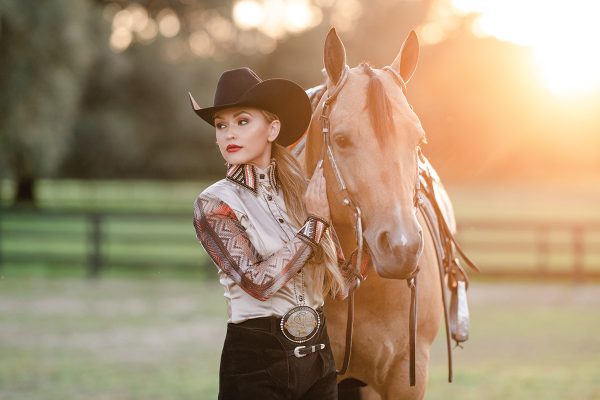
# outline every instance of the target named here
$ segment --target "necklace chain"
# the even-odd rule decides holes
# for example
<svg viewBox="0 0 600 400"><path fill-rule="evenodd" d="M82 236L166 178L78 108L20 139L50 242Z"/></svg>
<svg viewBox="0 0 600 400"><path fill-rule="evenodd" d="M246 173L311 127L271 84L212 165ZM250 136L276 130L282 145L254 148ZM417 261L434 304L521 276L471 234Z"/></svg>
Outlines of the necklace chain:
<svg viewBox="0 0 600 400"><path fill-rule="evenodd" d="M294 276L293 282L294 296L298 305L305 305L304 274L304 273L302 269L299 274L300 275L301 283L301 289L300 296L298 296L296 284L296 277L298 273Z"/></svg>

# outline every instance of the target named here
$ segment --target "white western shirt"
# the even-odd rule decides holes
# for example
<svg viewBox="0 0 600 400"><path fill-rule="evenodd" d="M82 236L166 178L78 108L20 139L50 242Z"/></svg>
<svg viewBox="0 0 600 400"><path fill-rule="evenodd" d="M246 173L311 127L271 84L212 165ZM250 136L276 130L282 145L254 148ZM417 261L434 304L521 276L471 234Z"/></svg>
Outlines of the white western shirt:
<svg viewBox="0 0 600 400"><path fill-rule="evenodd" d="M275 160L264 170L251 164L229 165L226 178L214 183L199 194L194 205L194 224L197 237L218 268L219 280L224 287L228 308L228 322L238 323L251 318L270 316L282 316L290 309L299 304L302 293L302 278L299 272L316 250L328 224L315 216L309 216L302 227L294 226L287 215L283 193L277 182ZM310 274L303 274L305 304L314 308L324 305L323 295L310 281Z"/></svg>

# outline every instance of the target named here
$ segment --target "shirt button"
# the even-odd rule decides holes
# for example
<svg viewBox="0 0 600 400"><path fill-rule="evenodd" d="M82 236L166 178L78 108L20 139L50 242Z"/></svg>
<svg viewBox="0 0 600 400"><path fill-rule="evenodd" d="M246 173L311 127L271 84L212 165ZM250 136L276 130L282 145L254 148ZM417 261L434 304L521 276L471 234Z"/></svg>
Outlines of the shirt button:
<svg viewBox="0 0 600 400"><path fill-rule="evenodd" d="M260 174L259 177L260 179L264 179L265 177L265 175L264 174Z"/></svg>
<svg viewBox="0 0 600 400"><path fill-rule="evenodd" d="M279 218L278 220L280 223L284 223L284 219L283 218Z"/></svg>
<svg viewBox="0 0 600 400"><path fill-rule="evenodd" d="M272 196L270 195L268 195L267 198L270 202L272 200Z"/></svg>

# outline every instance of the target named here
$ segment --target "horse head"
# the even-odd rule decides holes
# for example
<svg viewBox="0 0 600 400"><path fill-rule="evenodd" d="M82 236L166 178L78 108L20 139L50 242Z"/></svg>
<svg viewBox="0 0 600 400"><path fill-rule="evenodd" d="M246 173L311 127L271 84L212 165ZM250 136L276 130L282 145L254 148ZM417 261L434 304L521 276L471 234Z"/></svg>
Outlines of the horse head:
<svg viewBox="0 0 600 400"><path fill-rule="evenodd" d="M420 145L426 138L418 117L413 111L405 96L405 88L416 67L419 50L416 34L412 31L403 44L396 58L387 68L378 69L364 63L350 69L346 64L346 52L343 44L333 27L327 35L324 48L324 59L327 91L314 112L309 130L306 157L307 172L311 173L322 154L319 150L324 149L323 116L327 117L329 141L334 160L345 183L346 191L337 190L335 167L331 161L324 160L332 220L335 226L347 226L353 223L354 210L343 205L345 196L350 197L353 203L359 206L362 214L363 236L369 250L374 267L380 276L389 278L406 279L416 273L419 257L423 249L423 233L416 214L415 197L418 180L418 153ZM325 99L333 94L336 98L329 102Z"/></svg>

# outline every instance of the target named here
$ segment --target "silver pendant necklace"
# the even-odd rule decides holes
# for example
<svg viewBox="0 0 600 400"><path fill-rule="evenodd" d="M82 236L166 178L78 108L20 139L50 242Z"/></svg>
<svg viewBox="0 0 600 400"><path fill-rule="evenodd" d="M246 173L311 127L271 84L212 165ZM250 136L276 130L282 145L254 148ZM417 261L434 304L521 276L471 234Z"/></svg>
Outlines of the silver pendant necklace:
<svg viewBox="0 0 600 400"><path fill-rule="evenodd" d="M316 310L305 304L304 281L304 273L302 269L300 273L301 283L301 292L299 297L296 288L296 279L297 273L293 278L294 295L297 305L289 310L281 319L280 328L285 337L291 341L297 343L302 343L307 341L314 337L320 326L321 322L320 317Z"/></svg>

